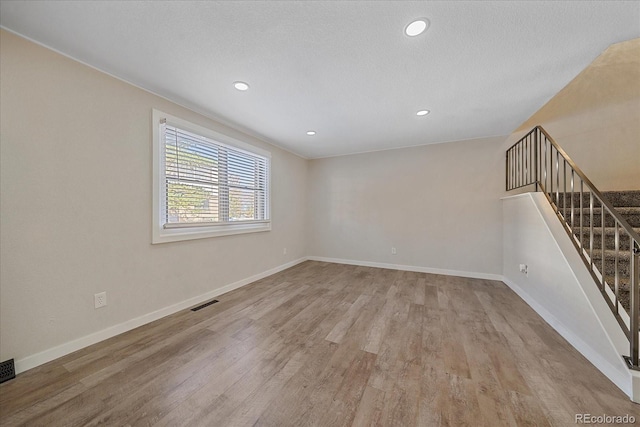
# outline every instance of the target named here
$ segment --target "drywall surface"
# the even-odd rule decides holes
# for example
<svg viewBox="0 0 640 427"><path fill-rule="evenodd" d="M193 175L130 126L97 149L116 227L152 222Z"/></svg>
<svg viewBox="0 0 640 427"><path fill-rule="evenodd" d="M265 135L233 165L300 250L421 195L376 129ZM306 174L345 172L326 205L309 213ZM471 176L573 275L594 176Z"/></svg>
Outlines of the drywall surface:
<svg viewBox="0 0 640 427"><path fill-rule="evenodd" d="M299 260L305 256L305 215L307 161L228 127L4 31L0 32L0 112L1 198L0 229L0 359L17 358L17 362L40 352L119 325L197 297ZM270 151L272 155L272 231L155 245L151 245L152 132L151 117L152 107ZM107 307L94 309L94 293L107 291Z"/></svg>
<svg viewBox="0 0 640 427"><path fill-rule="evenodd" d="M500 149L505 137L497 137L321 159L310 160L308 181L309 191L309 255L316 259L347 260L351 262L365 261L369 265L393 265L418 267L419 272L434 269L446 270L452 274L479 276L501 273L502 247L501 204L499 200L503 186L503 153ZM396 254L392 254L392 247L396 249Z"/></svg>
<svg viewBox="0 0 640 427"><path fill-rule="evenodd" d="M536 125L542 125L600 190L640 190L640 38L609 46L599 57L515 131L508 139L505 147L514 143Z"/></svg>
<svg viewBox="0 0 640 427"><path fill-rule="evenodd" d="M503 238L504 242L503 257L503 273L505 282L569 342L620 388L631 397L631 376L621 356L629 354L628 342L626 338L566 233L542 193L527 193L503 199ZM528 266L527 275L519 271L520 263Z"/></svg>

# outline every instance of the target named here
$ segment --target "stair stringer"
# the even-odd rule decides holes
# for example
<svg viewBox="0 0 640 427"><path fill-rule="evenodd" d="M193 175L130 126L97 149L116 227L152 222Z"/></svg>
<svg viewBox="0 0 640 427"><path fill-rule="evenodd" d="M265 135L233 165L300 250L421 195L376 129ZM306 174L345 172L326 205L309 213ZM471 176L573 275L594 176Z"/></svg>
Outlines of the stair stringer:
<svg viewBox="0 0 640 427"><path fill-rule="evenodd" d="M629 342L619 325L574 246L543 193L535 192L503 198L503 274L505 283L515 292L564 338L635 402L640 401L640 396L637 389L634 397L633 375L621 356L629 354ZM519 264L525 264L529 267L526 275L519 271Z"/></svg>

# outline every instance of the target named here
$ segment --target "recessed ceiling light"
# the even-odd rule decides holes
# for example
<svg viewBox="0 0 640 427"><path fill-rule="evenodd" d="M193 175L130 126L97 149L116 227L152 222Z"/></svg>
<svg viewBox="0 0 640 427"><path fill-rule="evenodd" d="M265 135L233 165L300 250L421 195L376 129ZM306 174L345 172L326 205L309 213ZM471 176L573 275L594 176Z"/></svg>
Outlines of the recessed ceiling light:
<svg viewBox="0 0 640 427"><path fill-rule="evenodd" d="M419 116L424 116L430 113L430 111L428 110L420 110L416 112L416 115Z"/></svg>
<svg viewBox="0 0 640 427"><path fill-rule="evenodd" d="M425 18L421 18L414 21L409 24L405 29L405 33L407 36L414 37L421 34L429 27L430 21Z"/></svg>
<svg viewBox="0 0 640 427"><path fill-rule="evenodd" d="M307 135L312 136L316 134L316 132L314 131L307 131L306 133Z"/></svg>
<svg viewBox="0 0 640 427"><path fill-rule="evenodd" d="M234 86L237 90L241 91L245 91L249 89L249 85L247 83L240 81L236 81L235 83L234 81Z"/></svg>

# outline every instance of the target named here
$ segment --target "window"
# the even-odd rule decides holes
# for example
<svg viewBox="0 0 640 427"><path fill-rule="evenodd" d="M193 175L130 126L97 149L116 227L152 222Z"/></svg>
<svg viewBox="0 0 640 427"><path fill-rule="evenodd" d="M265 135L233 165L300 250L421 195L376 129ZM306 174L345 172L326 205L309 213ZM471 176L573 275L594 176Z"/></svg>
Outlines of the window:
<svg viewBox="0 0 640 427"><path fill-rule="evenodd" d="M153 109L154 175L154 212L153 243L192 239L270 230L269 203L269 177L270 153L229 137Z"/></svg>

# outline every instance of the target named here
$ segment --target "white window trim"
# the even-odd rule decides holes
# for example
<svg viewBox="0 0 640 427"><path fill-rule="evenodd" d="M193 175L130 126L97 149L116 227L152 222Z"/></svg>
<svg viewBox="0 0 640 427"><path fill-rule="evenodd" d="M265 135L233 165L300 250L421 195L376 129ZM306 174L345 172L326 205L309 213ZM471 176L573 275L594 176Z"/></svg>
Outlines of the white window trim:
<svg viewBox="0 0 640 427"><path fill-rule="evenodd" d="M227 145L266 157L270 161L272 153L204 127L200 126L158 110L152 109L153 185L152 202L153 209L152 220L152 244L198 239L239 234L271 231L270 198L270 180L271 167L268 168L267 183L266 220L234 224L227 224L199 225L192 227L165 228L163 222L163 215L166 201L164 195L165 169L163 152L164 146L160 133L160 127L161 121L166 120L167 123Z"/></svg>

